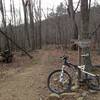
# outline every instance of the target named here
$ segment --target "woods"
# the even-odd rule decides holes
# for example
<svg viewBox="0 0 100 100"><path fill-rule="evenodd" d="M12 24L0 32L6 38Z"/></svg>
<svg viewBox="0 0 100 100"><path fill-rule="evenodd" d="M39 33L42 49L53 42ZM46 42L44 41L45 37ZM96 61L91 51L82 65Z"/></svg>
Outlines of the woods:
<svg viewBox="0 0 100 100"><path fill-rule="evenodd" d="M100 37L100 0L0 0L0 100L59 100L99 100L100 96Z"/></svg>
<svg viewBox="0 0 100 100"><path fill-rule="evenodd" d="M49 7L47 10L48 13L44 12L42 8L41 7L41 0L23 0L20 2L19 0L19 8L18 12L16 9L14 0L10 0L10 6L9 4L10 10L10 18L7 18L6 13L7 13L4 1L1 0L1 10L2 26L3 24L2 29L7 31L8 35L22 47L26 49L30 49L33 50L41 47L46 44L62 44L69 48L70 45L72 40L78 40L78 37L82 37L78 35L80 34L82 29L81 24L81 20L83 20L82 23L83 24L85 23L85 18L81 18L84 14L87 16L91 16L86 19L87 24L83 25L83 29L84 28L87 27L88 31L88 33L90 32L92 33L95 29L96 26L98 26L99 22L96 22L96 18L93 18L94 14L93 16L94 10L98 14L99 5L98 5L91 7L91 3L86 2L84 4L79 0L76 6L74 8L73 1L74 0L69 0L61 3L56 9L56 12L52 7L50 11ZM12 45L13 44L8 42L7 38L4 44L11 48L12 49L16 50L17 48ZM86 5L87 3L88 8L85 7L85 8L82 6ZM81 14L82 13L81 12L77 10L81 9L83 13ZM88 12L84 13L84 12L86 8ZM0 47L1 49L4 48L1 44ZM22 7L24 11L20 11L20 10ZM95 23L95 25L93 24L90 25L89 23ZM83 33L84 33L88 34L86 33L85 28ZM1 42L5 40L1 38ZM5 37L1 35L1 37L5 38ZM21 13L22 13L23 12L23 18ZM86 35L82 36L83 37ZM81 8L80 6L81 4ZM80 17L80 13L81 15ZM18 15L18 19L17 17ZM88 19L88 23L87 21ZM88 28L87 26L88 24ZM97 46L96 48L98 48Z"/></svg>

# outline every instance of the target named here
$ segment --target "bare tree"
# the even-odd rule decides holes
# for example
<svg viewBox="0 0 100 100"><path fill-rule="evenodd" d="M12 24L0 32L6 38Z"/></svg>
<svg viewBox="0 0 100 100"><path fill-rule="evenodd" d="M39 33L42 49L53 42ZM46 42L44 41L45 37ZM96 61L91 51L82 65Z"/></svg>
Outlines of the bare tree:
<svg viewBox="0 0 100 100"><path fill-rule="evenodd" d="M71 25L73 30L72 29L73 36L72 37L74 40L78 40L78 27L76 23L75 16L77 10L80 2L80 0L79 1L75 10L74 11L73 4L73 0L68 0L68 10L71 21ZM75 45L74 44L72 48L75 50L77 49L77 46Z"/></svg>
<svg viewBox="0 0 100 100"><path fill-rule="evenodd" d="M28 14L27 10L28 0L25 1L23 0L22 1L24 13L24 30L26 31L24 31L27 38L28 46L31 47L29 35L28 24Z"/></svg>
<svg viewBox="0 0 100 100"><path fill-rule="evenodd" d="M42 25L41 19L42 15L41 17L41 9L42 11L41 6L41 0L34 0L34 7L35 17L34 15L35 23L35 36L36 40L35 38L36 42L35 40L36 48L41 48L42 46L41 32L41 23Z"/></svg>
<svg viewBox="0 0 100 100"><path fill-rule="evenodd" d="M12 27L14 26L12 25L16 26L16 14L15 7L14 0L10 0L10 11L11 17L9 21L9 34L15 42L17 37L16 34L16 29ZM15 49L16 47L11 43L10 42L11 46L11 49Z"/></svg>
<svg viewBox="0 0 100 100"><path fill-rule="evenodd" d="M43 48L42 47L42 43L41 36L41 28L42 30L41 26L42 22L41 24L41 16L42 18L41 13L41 0L39 0L39 49Z"/></svg>
<svg viewBox="0 0 100 100"><path fill-rule="evenodd" d="M7 9L3 9L6 7L4 7L5 3L1 0L0 1L0 9L2 16L3 29L6 31L7 31L6 28L6 17L5 13L6 11L5 10ZM2 38L4 39L3 42L4 45L3 50L8 49L10 50L9 43L8 39L6 37Z"/></svg>
<svg viewBox="0 0 100 100"><path fill-rule="evenodd" d="M29 5L28 3L29 11L30 23L30 27L31 39L32 50L36 49L35 48L35 41L34 28L34 21L33 17L34 19L33 12L33 4L32 0L29 0Z"/></svg>
<svg viewBox="0 0 100 100"><path fill-rule="evenodd" d="M88 0L81 0L81 13L82 27L82 33L80 35L80 39L83 40L88 40L89 38L89 14L90 12L89 7ZM91 68L91 63L90 52L90 48L89 47L85 47L84 49L83 47L83 52L84 54L88 54L88 56L85 56L83 60L83 61L86 66L86 70L89 71L90 71L92 67Z"/></svg>

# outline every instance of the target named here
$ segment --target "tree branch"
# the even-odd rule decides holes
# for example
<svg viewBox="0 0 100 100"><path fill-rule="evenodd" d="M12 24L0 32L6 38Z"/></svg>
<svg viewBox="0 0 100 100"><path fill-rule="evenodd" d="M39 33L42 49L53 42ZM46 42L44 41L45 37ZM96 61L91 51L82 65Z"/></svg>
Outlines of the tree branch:
<svg viewBox="0 0 100 100"><path fill-rule="evenodd" d="M63 0L65 1L65 4L68 8L68 5L67 0Z"/></svg>
<svg viewBox="0 0 100 100"><path fill-rule="evenodd" d="M75 12L76 12L79 6L81 0L79 0L77 5L74 11Z"/></svg>

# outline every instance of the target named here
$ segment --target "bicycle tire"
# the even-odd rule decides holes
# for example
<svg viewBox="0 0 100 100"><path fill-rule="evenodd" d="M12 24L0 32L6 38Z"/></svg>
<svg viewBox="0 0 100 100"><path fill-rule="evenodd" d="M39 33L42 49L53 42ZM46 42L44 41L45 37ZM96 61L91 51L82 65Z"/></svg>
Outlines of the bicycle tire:
<svg viewBox="0 0 100 100"><path fill-rule="evenodd" d="M89 86L89 89L93 90L100 91L100 86L92 84Z"/></svg>
<svg viewBox="0 0 100 100"><path fill-rule="evenodd" d="M93 80L90 81L88 87L89 85L89 89L93 90L100 91L100 84L96 78L95 77L96 82L94 83L90 82L93 81ZM98 79L100 80L100 76Z"/></svg>
<svg viewBox="0 0 100 100"><path fill-rule="evenodd" d="M67 92L70 92L71 90L72 81L70 75L68 74L69 73L64 70L64 74L67 75L68 79L66 80L68 80L68 84L64 85L66 86L65 89L61 90L63 91L56 90L50 86L52 76L62 71L60 70L56 70L52 72L51 72L49 76L48 77L47 84L50 91L54 93L59 94Z"/></svg>

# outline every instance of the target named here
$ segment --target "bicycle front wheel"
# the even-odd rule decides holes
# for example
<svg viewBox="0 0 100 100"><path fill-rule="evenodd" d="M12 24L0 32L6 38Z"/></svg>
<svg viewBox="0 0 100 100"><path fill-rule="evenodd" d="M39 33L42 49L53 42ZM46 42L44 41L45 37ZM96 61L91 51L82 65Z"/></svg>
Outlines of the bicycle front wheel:
<svg viewBox="0 0 100 100"><path fill-rule="evenodd" d="M59 94L66 92L72 91L71 90L71 84L72 84L70 75L68 74L69 73L64 70L62 83L60 80L60 77L62 70L56 70L54 71L49 75L47 83L48 85L49 90L54 93Z"/></svg>

